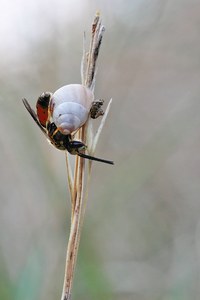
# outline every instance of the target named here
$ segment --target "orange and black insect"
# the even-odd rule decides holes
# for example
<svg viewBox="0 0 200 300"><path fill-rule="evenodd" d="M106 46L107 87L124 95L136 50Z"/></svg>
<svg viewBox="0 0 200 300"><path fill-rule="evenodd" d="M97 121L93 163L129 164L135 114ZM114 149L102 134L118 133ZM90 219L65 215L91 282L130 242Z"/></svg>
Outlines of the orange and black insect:
<svg viewBox="0 0 200 300"><path fill-rule="evenodd" d="M22 100L27 110L46 137L50 142L53 145L60 150L67 150L71 154L75 154L79 156L84 158L101 162L109 164L114 164L113 161L103 159L94 157L83 153L86 148L85 144L80 141L73 140L71 134L74 131L80 128L86 121L89 116L89 112L91 107L92 106L87 104L87 110L81 108L80 99L78 103L74 97L74 94L77 98L82 99L82 103L87 102L87 93L83 91L85 87L78 85L70 85L62 88L57 91L52 95L52 93L48 92L43 93L38 99L36 105L36 109L37 113L33 110L26 99ZM82 94L78 97L78 92L77 88L80 89ZM69 95L67 99L66 89ZM81 121L81 118L85 119ZM77 120L80 118L80 121ZM63 91L65 92L63 95Z"/></svg>

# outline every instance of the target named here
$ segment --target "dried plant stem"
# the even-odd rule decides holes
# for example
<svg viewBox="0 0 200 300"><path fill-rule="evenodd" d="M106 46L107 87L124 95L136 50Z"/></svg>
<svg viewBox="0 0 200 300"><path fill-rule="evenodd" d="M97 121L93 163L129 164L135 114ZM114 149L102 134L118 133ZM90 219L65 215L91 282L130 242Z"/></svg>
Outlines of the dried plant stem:
<svg viewBox="0 0 200 300"><path fill-rule="evenodd" d="M81 232L84 216L91 174L91 161L88 162L88 169L86 181L85 179L86 174L85 165L85 160L76 155L73 177L70 164L67 153L66 155L66 161L68 180L69 190L71 197L71 225L69 239L67 249L65 272L63 290L61 300L71 300L71 294L75 268ZM91 40L89 49L89 53L86 53L85 46L85 35L84 33L83 56L81 66L81 72L82 84L93 90L94 90L95 77L96 73L96 63L103 35L104 28L101 24L99 14L96 14L92 25L91 34ZM82 128L76 133L76 137L88 145L88 153L94 152L101 131L107 115L107 112L103 124L101 124L97 134L93 141L93 137L90 117Z"/></svg>
<svg viewBox="0 0 200 300"><path fill-rule="evenodd" d="M82 158L79 165L79 178L77 188L77 192L76 203L75 207L71 224L70 235L68 243L68 245L66 263L66 270L64 282L64 287L62 299L67 300L71 299L71 292L73 280L75 264L76 264L77 253L78 251L79 241L80 233L79 235L80 225L79 227L81 214L80 215L83 191L83 165L84 163Z"/></svg>

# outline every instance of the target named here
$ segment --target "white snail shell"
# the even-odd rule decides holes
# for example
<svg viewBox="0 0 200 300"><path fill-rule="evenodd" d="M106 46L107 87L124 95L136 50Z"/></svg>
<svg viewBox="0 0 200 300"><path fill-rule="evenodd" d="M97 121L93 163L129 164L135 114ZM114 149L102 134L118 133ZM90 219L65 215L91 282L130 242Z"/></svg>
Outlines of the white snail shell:
<svg viewBox="0 0 200 300"><path fill-rule="evenodd" d="M84 125L88 118L90 109L93 101L94 101L94 95L92 91L86 87L80 84L72 84L61 87L52 95L50 106L51 113L53 121L62 133L66 135L73 132L79 128Z"/></svg>

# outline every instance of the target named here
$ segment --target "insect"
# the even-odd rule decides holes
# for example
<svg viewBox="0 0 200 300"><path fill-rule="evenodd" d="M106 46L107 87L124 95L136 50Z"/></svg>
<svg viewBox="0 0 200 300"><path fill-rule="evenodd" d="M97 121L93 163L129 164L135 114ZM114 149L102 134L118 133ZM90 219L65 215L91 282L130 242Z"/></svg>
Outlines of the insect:
<svg viewBox="0 0 200 300"><path fill-rule="evenodd" d="M22 99L23 103L33 119L50 142L53 145L60 150L67 150L71 154L77 155L84 158L110 164L114 164L113 161L103 159L91 156L84 153L86 146L83 142L74 140L73 141L72 134L84 125L89 116L92 105L94 103L94 96L91 90L80 84L71 84L59 88L54 94L47 92L42 93L38 99L36 105L36 113L31 107L26 99ZM96 111L96 106L94 110L96 116L102 115L102 111L100 107L103 103L100 102L99 107L100 111Z"/></svg>

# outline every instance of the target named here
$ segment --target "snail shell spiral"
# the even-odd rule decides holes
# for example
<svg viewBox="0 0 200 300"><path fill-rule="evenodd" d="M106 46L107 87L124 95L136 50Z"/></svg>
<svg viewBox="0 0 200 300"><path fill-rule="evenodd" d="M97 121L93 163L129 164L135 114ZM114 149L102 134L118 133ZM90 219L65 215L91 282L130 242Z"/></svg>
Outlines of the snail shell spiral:
<svg viewBox="0 0 200 300"><path fill-rule="evenodd" d="M69 84L58 89L52 96L50 105L50 109L53 121L56 125L61 133L66 135L70 134L84 125L88 118L90 109L93 101L94 101L94 95L92 91L86 87L80 84Z"/></svg>

